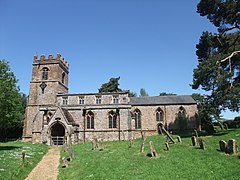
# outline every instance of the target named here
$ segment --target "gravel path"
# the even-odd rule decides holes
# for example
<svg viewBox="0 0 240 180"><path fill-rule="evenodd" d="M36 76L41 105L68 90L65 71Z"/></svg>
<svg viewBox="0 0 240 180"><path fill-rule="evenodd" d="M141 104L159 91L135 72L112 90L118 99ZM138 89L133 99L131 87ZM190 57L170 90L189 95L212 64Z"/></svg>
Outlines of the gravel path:
<svg viewBox="0 0 240 180"><path fill-rule="evenodd" d="M58 147L53 147L49 149L47 153L32 171L25 180L57 180L59 163L60 155L60 148Z"/></svg>

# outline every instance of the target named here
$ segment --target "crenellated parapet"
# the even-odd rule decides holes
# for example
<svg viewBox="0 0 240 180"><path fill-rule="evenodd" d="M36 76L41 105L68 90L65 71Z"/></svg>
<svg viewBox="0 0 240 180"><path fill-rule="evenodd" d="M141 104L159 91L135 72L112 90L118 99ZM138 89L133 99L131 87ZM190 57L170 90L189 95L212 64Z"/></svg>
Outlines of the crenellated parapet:
<svg viewBox="0 0 240 180"><path fill-rule="evenodd" d="M34 55L34 63L40 63L44 61L44 62L49 61L55 61L53 60L57 61L61 61L64 65L68 67L69 65L67 61L62 57L61 58L61 54L57 54L55 58L52 54L49 54L46 58L45 54L42 54L40 57L40 58L36 55Z"/></svg>

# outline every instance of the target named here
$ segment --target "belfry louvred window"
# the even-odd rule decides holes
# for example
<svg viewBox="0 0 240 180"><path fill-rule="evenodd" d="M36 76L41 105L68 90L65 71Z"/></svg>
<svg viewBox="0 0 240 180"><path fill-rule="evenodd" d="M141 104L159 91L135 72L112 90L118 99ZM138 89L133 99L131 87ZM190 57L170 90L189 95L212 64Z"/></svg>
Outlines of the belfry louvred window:
<svg viewBox="0 0 240 180"><path fill-rule="evenodd" d="M48 78L48 73L49 69L45 67L42 69L42 80L47 80Z"/></svg>

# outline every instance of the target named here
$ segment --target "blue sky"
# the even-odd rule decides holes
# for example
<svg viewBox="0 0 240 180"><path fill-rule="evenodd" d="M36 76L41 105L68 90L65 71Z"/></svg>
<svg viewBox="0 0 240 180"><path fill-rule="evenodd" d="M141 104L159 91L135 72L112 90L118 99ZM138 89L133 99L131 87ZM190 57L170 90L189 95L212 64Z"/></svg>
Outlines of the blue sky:
<svg viewBox="0 0 240 180"><path fill-rule="evenodd" d="M196 11L197 0L186 1L173 0L169 1L165 0L50 0L40 0L36 1L28 0L0 0L0 59L5 59L9 61L11 68L19 80L19 85L22 92L28 94L29 90L29 83L31 79L31 68L34 54L47 54L52 54L55 56L58 52L70 63L69 84L69 93L74 93L97 92L103 83L105 83L112 77L120 77L120 89L128 89L139 94L139 90L143 88L152 96L159 95L160 92L167 92L179 94L205 93L200 90L192 90L189 85L192 81L193 70L197 65L197 58L195 54L195 47L198 42L202 32L206 30L214 32L216 30L206 18L201 17ZM229 113L223 114L228 118L234 116Z"/></svg>

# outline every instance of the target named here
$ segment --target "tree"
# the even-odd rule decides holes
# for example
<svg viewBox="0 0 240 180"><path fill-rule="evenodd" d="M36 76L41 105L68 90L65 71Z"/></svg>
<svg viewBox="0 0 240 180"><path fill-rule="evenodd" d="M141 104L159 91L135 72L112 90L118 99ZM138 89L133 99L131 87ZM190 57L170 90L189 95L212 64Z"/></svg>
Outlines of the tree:
<svg viewBox="0 0 240 180"><path fill-rule="evenodd" d="M176 96L178 94L164 92L162 92L158 94L160 95L158 96Z"/></svg>
<svg viewBox="0 0 240 180"><path fill-rule="evenodd" d="M144 88L141 88L140 91L140 97L149 96L147 92Z"/></svg>
<svg viewBox="0 0 240 180"><path fill-rule="evenodd" d="M0 130L0 141L4 141L8 138L18 134L21 134L22 125L24 113L24 107L26 104L26 96L22 94L19 92L19 88L16 86L17 80L13 72L10 71L9 64L8 62L4 60L0 60L0 125L1 123ZM9 133L11 132L15 133L13 134Z"/></svg>
<svg viewBox="0 0 240 180"><path fill-rule="evenodd" d="M212 33L207 31L202 33L199 42L196 46L196 54L198 58L198 65L196 69L194 69L192 89L196 89L200 88L210 93L204 98L205 104L216 110L210 112L219 117L221 110L230 109L230 110L239 112L240 108L240 37L240 25L239 27L240 19L239 13L240 1L238 0L201 0L197 6L197 12L202 16L206 16L217 29L218 33Z"/></svg>
<svg viewBox="0 0 240 180"><path fill-rule="evenodd" d="M208 134L213 134L214 132L214 130L212 122L213 118L212 115L219 114L219 112L215 112L219 110L217 109L211 105L211 100L209 103L209 99L206 95L202 95L197 93L193 93L192 96L193 99L197 102L198 116L197 116L199 120L200 121L202 126L204 127ZM215 117L216 118L219 116Z"/></svg>
<svg viewBox="0 0 240 180"><path fill-rule="evenodd" d="M106 92L127 92L130 98L131 97L136 97L137 95L136 93L129 90L123 90L118 87L119 85L118 81L120 80L120 77L116 78L110 78L109 82L107 83L102 84L101 88L99 89L99 93Z"/></svg>
<svg viewBox="0 0 240 180"><path fill-rule="evenodd" d="M107 83L102 84L101 88L99 90L100 94L102 92L117 92L122 91L119 87L118 89L119 84L118 82L120 78L120 77L116 78L110 78L109 82Z"/></svg>

